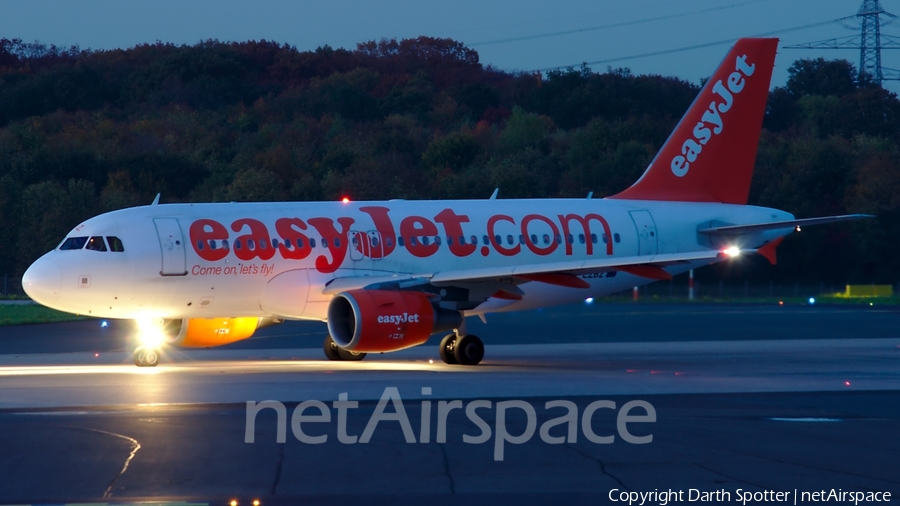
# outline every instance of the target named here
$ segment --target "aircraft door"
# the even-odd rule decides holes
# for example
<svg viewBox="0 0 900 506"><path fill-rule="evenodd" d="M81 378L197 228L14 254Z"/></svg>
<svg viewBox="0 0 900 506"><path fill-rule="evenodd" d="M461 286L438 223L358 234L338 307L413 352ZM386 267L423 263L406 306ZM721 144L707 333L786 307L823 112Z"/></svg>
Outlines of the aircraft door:
<svg viewBox="0 0 900 506"><path fill-rule="evenodd" d="M638 255L653 255L657 254L658 248L658 241L655 223L649 211L643 210L638 211L631 211L630 214L637 231L639 246Z"/></svg>
<svg viewBox="0 0 900 506"><path fill-rule="evenodd" d="M155 218L153 219L157 232L161 249L162 263L160 273L163 276L182 276L187 275L186 264L186 254L182 232L179 224L177 218Z"/></svg>

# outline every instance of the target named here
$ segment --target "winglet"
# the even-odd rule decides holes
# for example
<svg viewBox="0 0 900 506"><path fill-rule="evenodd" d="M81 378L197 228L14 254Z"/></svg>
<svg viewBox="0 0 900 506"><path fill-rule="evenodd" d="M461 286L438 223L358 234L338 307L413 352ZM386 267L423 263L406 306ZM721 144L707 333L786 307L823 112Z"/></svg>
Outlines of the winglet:
<svg viewBox="0 0 900 506"><path fill-rule="evenodd" d="M780 237L763 246L756 251L769 261L773 265L777 264L776 248L780 245L784 238Z"/></svg>

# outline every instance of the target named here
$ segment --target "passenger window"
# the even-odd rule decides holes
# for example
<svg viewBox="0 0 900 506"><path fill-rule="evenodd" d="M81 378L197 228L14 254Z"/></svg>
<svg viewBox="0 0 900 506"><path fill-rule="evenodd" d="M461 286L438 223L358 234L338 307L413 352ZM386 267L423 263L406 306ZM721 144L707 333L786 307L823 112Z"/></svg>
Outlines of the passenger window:
<svg viewBox="0 0 900 506"><path fill-rule="evenodd" d="M217 249L217 245L215 240L208 240L208 245L209 243L210 248L214 250Z"/></svg>
<svg viewBox="0 0 900 506"><path fill-rule="evenodd" d="M268 248L268 239L261 239L257 242L259 242L259 247L262 251L263 250Z"/></svg>
<svg viewBox="0 0 900 506"><path fill-rule="evenodd" d="M440 236L435 236L435 244L437 245L441 245L441 240Z"/></svg>
<svg viewBox="0 0 900 506"><path fill-rule="evenodd" d="M560 235L559 234L555 234L554 239L557 244L562 244L562 240Z"/></svg>
<svg viewBox="0 0 900 506"><path fill-rule="evenodd" d="M507 241L509 245L513 245L514 243L514 239L512 235L508 235L507 237Z"/></svg>
<svg viewBox="0 0 900 506"><path fill-rule="evenodd" d="M89 238L85 236L86 237L71 237L66 239L62 244L59 249L62 250L79 250L83 248Z"/></svg>
<svg viewBox="0 0 900 506"><path fill-rule="evenodd" d="M597 235L592 233L591 236L591 240L593 244L597 244L598 240Z"/></svg>
<svg viewBox="0 0 900 506"><path fill-rule="evenodd" d="M273 238L272 241L272 247L275 249L277 249L279 243L277 238Z"/></svg>
<svg viewBox="0 0 900 506"><path fill-rule="evenodd" d="M618 243L620 242L620 235L617 233L615 233L613 237L615 242Z"/></svg>
<svg viewBox="0 0 900 506"><path fill-rule="evenodd" d="M543 242L545 245L549 245L550 244L550 240L549 235L545 234L542 236Z"/></svg>
<svg viewBox="0 0 900 506"><path fill-rule="evenodd" d="M107 236L106 238L111 252L124 252L123 244L119 238L114 236Z"/></svg>
<svg viewBox="0 0 900 506"><path fill-rule="evenodd" d="M251 249L251 251L256 249L256 245L254 240L252 239L247 239L247 246L250 251Z"/></svg>
<svg viewBox="0 0 900 506"><path fill-rule="evenodd" d="M304 247L303 245L303 241L301 238L297 238L296 240L297 244L297 247L302 249Z"/></svg>
<svg viewBox="0 0 900 506"><path fill-rule="evenodd" d="M464 236L460 236L459 239L459 244L461 245L465 245L466 243L465 237Z"/></svg>
<svg viewBox="0 0 900 506"><path fill-rule="evenodd" d="M310 238L309 240L311 249L316 247L316 242L314 238Z"/></svg>
<svg viewBox="0 0 900 506"><path fill-rule="evenodd" d="M501 245L502 245L502 239L500 235L495 235L494 237L496 244Z"/></svg>
<svg viewBox="0 0 900 506"><path fill-rule="evenodd" d="M389 237L385 239L385 246L389 248L393 247L393 239L390 237Z"/></svg>
<svg viewBox="0 0 900 506"><path fill-rule="evenodd" d="M234 247L237 251L238 250L242 249L242 242L239 240L235 240L234 243Z"/></svg>
<svg viewBox="0 0 900 506"><path fill-rule="evenodd" d="M476 245L477 245L477 236L472 235L470 238L470 240L471 244Z"/></svg>
<svg viewBox="0 0 900 506"><path fill-rule="evenodd" d="M359 241L358 234L356 235L354 235L351 240L351 243L353 247L358 247L359 245Z"/></svg>
<svg viewBox="0 0 900 506"><path fill-rule="evenodd" d="M405 243L405 241L403 237L401 236L397 238L398 242L398 246L400 247L404 247Z"/></svg>
<svg viewBox="0 0 900 506"><path fill-rule="evenodd" d="M87 242L85 249L104 252L108 250L107 249L104 241L102 237L96 236L98 237L91 237Z"/></svg>
<svg viewBox="0 0 900 506"><path fill-rule="evenodd" d="M530 238L533 245L537 245L537 238L536 234L531 234Z"/></svg>
<svg viewBox="0 0 900 506"><path fill-rule="evenodd" d="M453 244L453 240L451 236L447 236L447 242L448 246L452 246Z"/></svg>
<svg viewBox="0 0 900 506"><path fill-rule="evenodd" d="M604 244L607 244L608 242L608 237L606 233L602 234L602 240Z"/></svg>
<svg viewBox="0 0 900 506"><path fill-rule="evenodd" d="M570 244L574 244L574 238L572 234L568 234L567 237L567 242Z"/></svg>
<svg viewBox="0 0 900 506"><path fill-rule="evenodd" d="M413 236L409 239L411 247L412 246L418 246L417 239L415 236Z"/></svg>
<svg viewBox="0 0 900 506"><path fill-rule="evenodd" d="M341 247L340 246L340 240L339 238L335 238L334 241L334 246L337 248Z"/></svg>
<svg viewBox="0 0 900 506"><path fill-rule="evenodd" d="M585 244L585 235L583 234L579 234L579 241L581 244Z"/></svg>

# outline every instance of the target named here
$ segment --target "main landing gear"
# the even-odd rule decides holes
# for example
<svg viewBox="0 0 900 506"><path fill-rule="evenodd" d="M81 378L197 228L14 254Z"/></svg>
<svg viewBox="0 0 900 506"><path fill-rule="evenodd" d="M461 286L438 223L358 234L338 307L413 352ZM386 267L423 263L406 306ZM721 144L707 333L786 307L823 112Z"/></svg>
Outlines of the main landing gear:
<svg viewBox="0 0 900 506"><path fill-rule="evenodd" d="M335 343L330 335L326 337L326 338L323 344L324 353L329 360L338 361L359 361L366 357L366 353L353 352L341 349Z"/></svg>
<svg viewBox="0 0 900 506"><path fill-rule="evenodd" d="M158 349L140 346L134 351L133 356L134 364L139 367L154 367L158 365L160 360L160 353Z"/></svg>
<svg viewBox="0 0 900 506"><path fill-rule="evenodd" d="M446 336L441 340L439 347L439 353L440 357L446 364L477 365L483 359L484 353L484 346L482 341L476 335L459 335L454 333Z"/></svg>

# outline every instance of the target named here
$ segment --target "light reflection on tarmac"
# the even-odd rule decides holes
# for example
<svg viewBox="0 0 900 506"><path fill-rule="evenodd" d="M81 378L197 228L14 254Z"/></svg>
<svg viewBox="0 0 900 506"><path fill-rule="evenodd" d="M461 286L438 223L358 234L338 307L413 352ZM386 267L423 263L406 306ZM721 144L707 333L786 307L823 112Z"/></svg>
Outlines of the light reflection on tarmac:
<svg viewBox="0 0 900 506"><path fill-rule="evenodd" d="M213 350L169 351L157 368L136 368L124 351L95 355L78 353L0 356L0 408L48 408L159 403L242 403L252 399L274 398L286 402L311 399L328 400L345 391L360 400L378 399L385 386L398 386L403 394L416 399L420 386L431 386L441 398L460 398L709 393L797 392L900 389L900 339L854 339L850 340L807 340L658 343L614 343L487 346L487 359L477 367L449 366L439 361L431 348L418 348L393 354L373 355L360 362L333 362L320 359L321 350Z"/></svg>

